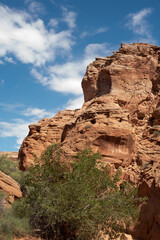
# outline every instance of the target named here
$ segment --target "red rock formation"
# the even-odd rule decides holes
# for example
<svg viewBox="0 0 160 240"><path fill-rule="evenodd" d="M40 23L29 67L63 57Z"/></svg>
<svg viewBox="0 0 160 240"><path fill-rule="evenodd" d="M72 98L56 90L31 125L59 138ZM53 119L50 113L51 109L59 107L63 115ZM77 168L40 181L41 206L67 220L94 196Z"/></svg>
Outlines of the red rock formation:
<svg viewBox="0 0 160 240"><path fill-rule="evenodd" d="M5 192L8 196L8 202L11 203L13 202L15 197L17 198L21 198L22 197L22 193L20 187L20 185L13 179L9 176L5 174L1 171L0 172L0 191L1 191Z"/></svg>
<svg viewBox="0 0 160 240"><path fill-rule="evenodd" d="M20 160L20 169L22 170L26 169L29 165L33 163L35 154L38 158L44 150L50 145L57 142L57 143L61 141L61 135L65 125L69 121L73 118L74 118L74 111L69 110L65 110L65 111L58 112L53 118L49 119L45 118L41 120L36 124L33 124L29 126L30 131L28 135L24 140L19 151L18 157Z"/></svg>
<svg viewBox="0 0 160 240"><path fill-rule="evenodd" d="M24 141L20 149L19 156L21 169L24 169L33 162L33 153L39 155L50 144L56 141L61 142L62 149L66 159L70 159L79 151L90 145L94 151L100 151L103 157L103 162L113 163L116 168L121 165L124 179L128 179L139 186L140 196L145 194L150 197L148 204L142 211L141 223L133 234L143 240L156 240L160 239L160 223L159 204L160 200L159 187L159 171L160 167L159 163L160 157L160 93L160 48L153 45L140 43L138 44L122 44L120 49L111 56L104 58L98 58L86 68L87 70L82 82L85 102L80 110L67 112L66 118L66 111L59 112L54 118L41 120L38 124L30 126L30 132ZM144 219L144 214L147 210L147 215ZM150 166L150 171L147 170Z"/></svg>

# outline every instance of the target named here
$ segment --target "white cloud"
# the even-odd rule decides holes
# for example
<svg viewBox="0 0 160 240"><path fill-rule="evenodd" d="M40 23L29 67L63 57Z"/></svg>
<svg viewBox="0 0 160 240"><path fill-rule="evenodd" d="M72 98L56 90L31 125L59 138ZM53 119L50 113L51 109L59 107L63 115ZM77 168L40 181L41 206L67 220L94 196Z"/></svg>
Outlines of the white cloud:
<svg viewBox="0 0 160 240"><path fill-rule="evenodd" d="M14 137L16 138L16 144L17 142L16 148L19 148L22 143L23 139L27 136L29 130L28 129L28 125L30 125L32 123L36 122L45 117L51 118L52 117L56 114L55 113L50 111L46 111L45 109L33 108L29 107L31 108L27 108L21 111L18 113L24 116L29 118L28 119L27 121L23 119L14 119L10 122L1 121L0 124L0 136L1 138ZM6 104L0 103L0 106L4 107L6 111L12 111L16 109L24 107L24 105L22 104Z"/></svg>
<svg viewBox="0 0 160 240"><path fill-rule="evenodd" d="M90 44L86 46L85 51L85 56L91 59L94 59L96 57L103 57L107 55L111 54L111 51L108 44L106 43L99 44L95 43L97 44Z"/></svg>
<svg viewBox="0 0 160 240"><path fill-rule="evenodd" d="M0 127L1 137L15 137L17 138L16 142L17 144L18 149L23 140L26 136L28 133L28 128L29 122L27 122L21 119L15 119L14 122L11 123L7 122L0 122Z"/></svg>
<svg viewBox="0 0 160 240"><path fill-rule="evenodd" d="M131 30L136 34L141 36L145 36L151 38L151 31L149 25L149 24L146 19L152 12L152 9L150 8L146 8L136 13L131 13L127 15L126 19L128 19L128 22L124 25L127 27Z"/></svg>
<svg viewBox="0 0 160 240"><path fill-rule="evenodd" d="M51 118L52 117L56 114L55 113L46 111L45 109L33 108L28 108L22 111L21 112L22 115L29 117L35 117L37 119L41 119L45 117Z"/></svg>
<svg viewBox="0 0 160 240"><path fill-rule="evenodd" d="M84 54L80 59L62 64L57 64L53 66L48 67L46 71L40 72L39 69L33 68L31 72L31 73L43 86L47 86L49 89L60 92L65 93L70 93L76 95L82 95L81 82L88 64L95 59L95 57L105 56L111 53L111 51L107 43L102 43L104 44L89 44L85 49Z"/></svg>
<svg viewBox="0 0 160 240"><path fill-rule="evenodd" d="M45 12L45 9L43 5L42 4L42 3L35 1L30 1L29 3L29 7L28 7L30 12L36 16L40 13L41 13L41 14Z"/></svg>
<svg viewBox="0 0 160 240"><path fill-rule="evenodd" d="M48 76L43 76L43 72L41 73L39 69L37 70L36 68L32 68L31 73L34 78L38 80L38 82L42 84L43 86L47 86L48 84Z"/></svg>
<svg viewBox="0 0 160 240"><path fill-rule="evenodd" d="M16 63L13 59L14 58L10 57L5 56L4 59L5 61L13 64L17 64Z"/></svg>
<svg viewBox="0 0 160 240"><path fill-rule="evenodd" d="M52 20L51 18L48 24L49 26L54 27L58 26L58 21L56 19L52 18Z"/></svg>
<svg viewBox="0 0 160 240"><path fill-rule="evenodd" d="M69 99L69 100L64 106L65 109L73 110L81 108L84 102L84 98L83 95L80 96L74 99Z"/></svg>
<svg viewBox="0 0 160 240"><path fill-rule="evenodd" d="M76 27L76 22L75 24L77 14L75 12L71 11L70 12L67 8L63 7L62 6L63 16L63 21L67 23L65 24L67 24L70 29L71 27L71 29Z"/></svg>
<svg viewBox="0 0 160 240"><path fill-rule="evenodd" d="M24 104L19 103L15 103L9 104L0 102L0 107L2 107L2 109L8 112L14 112L12 111L16 112L21 115L28 117L30 117L30 121L32 120L31 117L34 117L35 121L37 121L42 118L46 117L50 118L54 116L55 114L56 113L52 111L48 111L45 109L34 107L30 107L26 108Z"/></svg>
<svg viewBox="0 0 160 240"><path fill-rule="evenodd" d="M60 92L67 93L71 93L77 95L81 94L82 92L80 83L86 67L83 60L82 61L68 62L68 63L56 65L49 68L49 75L48 84L50 89Z"/></svg>
<svg viewBox="0 0 160 240"><path fill-rule="evenodd" d="M103 33L108 31L108 28L106 27L100 27L102 28L98 28L95 32L95 34Z"/></svg>
<svg viewBox="0 0 160 240"><path fill-rule="evenodd" d="M89 32L85 31L84 31L80 34L80 38L84 38L88 36L89 34Z"/></svg>
<svg viewBox="0 0 160 240"><path fill-rule="evenodd" d="M0 57L4 57L11 53L19 60L24 63L29 63L37 65L41 65L46 63L48 61L53 61L58 55L70 53L71 48L74 43L72 39L72 34L70 30L64 30L59 32L55 32L52 27L52 30L47 30L45 26L43 21L40 19L33 20L32 16L23 11L19 11L13 10L4 5L0 5L0 18L4 20L0 22Z"/></svg>

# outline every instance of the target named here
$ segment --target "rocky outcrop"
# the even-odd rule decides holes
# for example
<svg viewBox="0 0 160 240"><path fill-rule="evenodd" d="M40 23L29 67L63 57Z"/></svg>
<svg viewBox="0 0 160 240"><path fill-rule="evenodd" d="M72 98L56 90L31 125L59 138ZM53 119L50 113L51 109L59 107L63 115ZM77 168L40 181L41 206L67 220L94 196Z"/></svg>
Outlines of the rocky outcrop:
<svg viewBox="0 0 160 240"><path fill-rule="evenodd" d="M102 153L104 161L115 163L118 166L126 166L135 161L142 166L147 161L156 161L160 159L159 144L159 139L158 132L160 131L158 122L159 118L157 112L159 112L159 97L158 93L159 89L159 82L160 47L147 44L131 44L133 45L122 44L121 48L110 57L102 58L98 58L88 66L87 70L82 82L85 102L76 119L74 127L70 131L66 138L63 138L62 147L64 149L65 155L70 157L80 150L89 145L93 147L93 149L98 150Z"/></svg>
<svg viewBox="0 0 160 240"><path fill-rule="evenodd" d="M84 94L84 103L82 109L75 111L69 111L66 118L66 111L59 112L54 118L41 120L38 124L31 125L29 134L24 141L20 149L19 155L21 170L33 163L33 154L39 155L48 145L56 141L61 142L62 152L64 158L70 160L79 151L89 146L95 151L100 151L102 155L102 161L113 164L115 168L121 166L124 179L128 179L139 187L139 194L142 196L146 195L150 197L148 203L142 210L141 223L134 232L135 236L143 240L158 240L160 225L159 205L160 199L159 189L160 149L160 64L160 47L148 44L141 43L137 44L122 44L120 49L111 56L103 58L98 58L87 67L86 73L82 81L82 86ZM144 216L147 211L147 217Z"/></svg>
<svg viewBox="0 0 160 240"><path fill-rule="evenodd" d="M44 150L50 145L54 143L59 143L61 142L61 138L62 132L66 123L68 123L74 116L75 111L70 110L67 110L59 112L53 118L49 119L45 118L41 120L37 123L29 126L29 133L27 137L24 140L19 151L18 157L20 160L20 170L24 170L34 162L34 158L35 154L38 158Z"/></svg>
<svg viewBox="0 0 160 240"><path fill-rule="evenodd" d="M13 179L9 176L5 174L1 171L0 172L0 191L1 191L7 194L8 196L7 200L10 204L11 203L14 201L14 198L20 198L22 197L22 193L20 187L20 185Z"/></svg>

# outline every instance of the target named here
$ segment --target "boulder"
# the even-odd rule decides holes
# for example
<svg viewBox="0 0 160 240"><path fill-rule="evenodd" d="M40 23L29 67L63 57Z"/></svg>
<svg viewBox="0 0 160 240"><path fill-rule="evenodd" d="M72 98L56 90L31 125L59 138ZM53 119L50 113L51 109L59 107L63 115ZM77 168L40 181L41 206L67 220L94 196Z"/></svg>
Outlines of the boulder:
<svg viewBox="0 0 160 240"><path fill-rule="evenodd" d="M9 203L12 203L13 202L15 198L20 198L22 197L22 193L20 187L20 185L13 179L9 176L5 174L1 171L0 172L0 191L1 191L7 194L8 195L8 199L7 199Z"/></svg>

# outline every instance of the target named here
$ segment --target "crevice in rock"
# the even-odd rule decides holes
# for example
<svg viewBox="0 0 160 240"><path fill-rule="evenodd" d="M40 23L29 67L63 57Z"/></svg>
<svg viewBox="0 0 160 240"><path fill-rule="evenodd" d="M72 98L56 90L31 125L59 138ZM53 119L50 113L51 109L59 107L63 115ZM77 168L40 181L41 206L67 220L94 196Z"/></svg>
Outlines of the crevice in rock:
<svg viewBox="0 0 160 240"><path fill-rule="evenodd" d="M99 74L97 83L98 93L97 95L98 97L103 95L108 94L110 93L112 84L111 80L111 76L109 70L108 70L104 68L105 69L101 70Z"/></svg>
<svg viewBox="0 0 160 240"><path fill-rule="evenodd" d="M70 123L72 124L66 124L64 127L61 137L61 142L63 142L68 134L73 128L75 125L75 123Z"/></svg>

